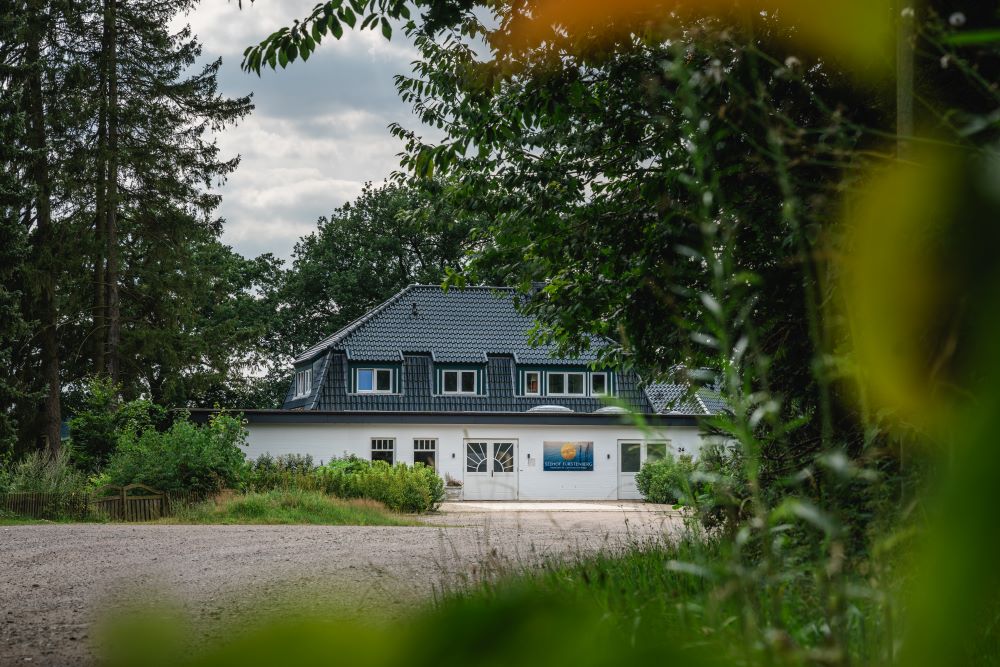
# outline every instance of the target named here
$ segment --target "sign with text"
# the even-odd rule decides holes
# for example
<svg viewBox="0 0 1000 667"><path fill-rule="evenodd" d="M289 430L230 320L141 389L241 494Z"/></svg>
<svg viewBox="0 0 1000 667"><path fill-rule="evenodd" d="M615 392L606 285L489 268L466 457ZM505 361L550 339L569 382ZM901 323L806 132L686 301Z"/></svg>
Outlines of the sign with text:
<svg viewBox="0 0 1000 667"><path fill-rule="evenodd" d="M543 471L593 471L594 467L593 448L593 441L584 442L544 441L543 446Z"/></svg>

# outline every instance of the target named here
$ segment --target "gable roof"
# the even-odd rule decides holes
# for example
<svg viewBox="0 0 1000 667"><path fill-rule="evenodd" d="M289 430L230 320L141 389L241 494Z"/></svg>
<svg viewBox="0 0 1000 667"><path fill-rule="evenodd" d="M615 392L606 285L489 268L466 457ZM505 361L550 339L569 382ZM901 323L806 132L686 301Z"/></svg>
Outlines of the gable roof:
<svg viewBox="0 0 1000 667"><path fill-rule="evenodd" d="M516 311L515 289L496 287L474 287L443 289L438 285L411 285L368 313L298 355L294 363L300 364L328 350L343 350L351 361L399 361L404 353L429 353L436 362L486 364L486 355L509 354L520 364L586 364L596 360L600 351L611 342L592 335L590 348L573 360L555 357L556 345L546 344L534 347L529 344L529 331L534 325L533 319Z"/></svg>

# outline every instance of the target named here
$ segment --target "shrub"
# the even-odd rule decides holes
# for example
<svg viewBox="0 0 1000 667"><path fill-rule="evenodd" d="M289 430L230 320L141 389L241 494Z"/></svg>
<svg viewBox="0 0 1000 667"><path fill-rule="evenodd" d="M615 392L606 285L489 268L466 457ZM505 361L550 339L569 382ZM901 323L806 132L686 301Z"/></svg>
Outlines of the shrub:
<svg viewBox="0 0 1000 667"><path fill-rule="evenodd" d="M85 488L87 481L85 475L71 463L71 454L67 448L61 448L58 454L52 456L46 451L32 451L12 467L5 477L6 490L10 492L26 492L56 494L70 494L82 492Z"/></svg>
<svg viewBox="0 0 1000 667"><path fill-rule="evenodd" d="M106 484L126 485L132 483L142 483L166 492L184 492L206 495L227 488L238 488L245 468L244 452L240 449L245 443L247 433L241 420L229 414L220 414L211 418L207 425L199 426L193 423L185 416L178 418L168 430L162 432L148 426L141 431L129 425L119 436L117 446L98 482Z"/></svg>
<svg viewBox="0 0 1000 667"><path fill-rule="evenodd" d="M381 461L373 462L351 457L346 459L335 459L318 471L325 492L344 498L364 498L378 501L394 510L404 512L425 512L435 509L444 498L444 483L434 470L421 464L410 466L403 464L390 465Z"/></svg>
<svg viewBox="0 0 1000 667"><path fill-rule="evenodd" d="M268 454L264 454L248 463L243 483L244 489L249 492L263 492L278 489L323 490L323 481L317 473L318 468L310 455L291 454L274 457Z"/></svg>
<svg viewBox="0 0 1000 667"><path fill-rule="evenodd" d="M698 464L698 470L694 473L693 478L698 487L697 499L699 516L703 524L709 527L722 526L731 533L736 527L749 518L750 499L752 495L746 473L746 465L741 448L734 444L712 443L702 448Z"/></svg>
<svg viewBox="0 0 1000 667"><path fill-rule="evenodd" d="M692 476L695 470L695 465L690 456L686 455L676 458L669 454L664 459L652 462L647 462L636 476L636 486L647 502L671 504L693 504Z"/></svg>
<svg viewBox="0 0 1000 667"><path fill-rule="evenodd" d="M329 525L407 525L406 521L388 513L385 507L372 501L336 499L322 492L291 489L233 495L206 501L182 508L176 514L175 521L181 523L244 524L306 524Z"/></svg>
<svg viewBox="0 0 1000 667"><path fill-rule="evenodd" d="M92 471L99 470L106 462L116 447L119 434L129 428L140 432L164 421L166 413L165 409L147 400L136 400L122 404L117 400L121 389L108 379L96 378L86 383L81 400L82 405L69 421L73 458L80 467Z"/></svg>

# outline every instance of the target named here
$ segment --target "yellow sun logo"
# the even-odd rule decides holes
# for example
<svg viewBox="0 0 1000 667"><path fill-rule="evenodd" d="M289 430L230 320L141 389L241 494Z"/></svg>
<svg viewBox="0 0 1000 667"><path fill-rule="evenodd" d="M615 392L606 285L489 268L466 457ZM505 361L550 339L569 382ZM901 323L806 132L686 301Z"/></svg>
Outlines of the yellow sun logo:
<svg viewBox="0 0 1000 667"><path fill-rule="evenodd" d="M568 461L572 460L576 457L577 451L575 445L572 443L565 443L561 449L561 455L564 460Z"/></svg>

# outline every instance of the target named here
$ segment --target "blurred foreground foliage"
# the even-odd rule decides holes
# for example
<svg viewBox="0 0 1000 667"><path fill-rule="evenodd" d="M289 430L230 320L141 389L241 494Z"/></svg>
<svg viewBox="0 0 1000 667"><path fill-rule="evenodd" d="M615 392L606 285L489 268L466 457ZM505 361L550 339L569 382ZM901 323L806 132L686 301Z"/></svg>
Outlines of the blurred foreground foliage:
<svg viewBox="0 0 1000 667"><path fill-rule="evenodd" d="M733 410L705 421L738 452L706 474L715 525L678 546L653 545L533 571L499 570L488 581L451 591L441 603L366 643L358 633L343 655L350 661L422 662L425 647L442 647L433 659L473 664L628 664L648 661L772 665L983 665L1000 663L1000 542L992 505L1000 462L1000 268L994 258L1000 235L1000 61L996 3L934 1L901 10L877 2L899 34L858 55L845 52L856 39L801 41L826 29L849 30L826 11L761 12L762 3L613 3L360 0L351 3L366 28L422 11L406 25L421 52L412 75L396 82L423 122L445 131L438 142L396 126L407 147L403 164L418 180L448 170L458 185L447 192L457 207L487 215L470 268L448 279L456 287L475 279L478 261L525 287L524 309L539 319L538 335L573 353L592 332L620 340L616 361L663 377L680 366L713 369L687 378L714 384ZM200 659L222 662L254 645L273 656L318 644L317 636L339 637L344 625L272 625ZM259 70L273 44L287 55L315 23L346 10L318 4L311 19L247 52L246 67Z"/></svg>
<svg viewBox="0 0 1000 667"><path fill-rule="evenodd" d="M150 667L165 666L315 664L369 667L408 665L415 667L445 664L497 666L512 665L574 665L590 667L682 661L691 666L724 664L702 647L676 642L671 632L623 633L618 625L605 622L600 608L582 589L545 593L530 585L513 585L488 598L455 598L405 621L386 624L336 616L288 618L253 627L232 628L231 640L193 650L187 640L183 622L166 622L161 617L139 614L117 620L100 640L107 648L104 664L113 667L143 664Z"/></svg>

